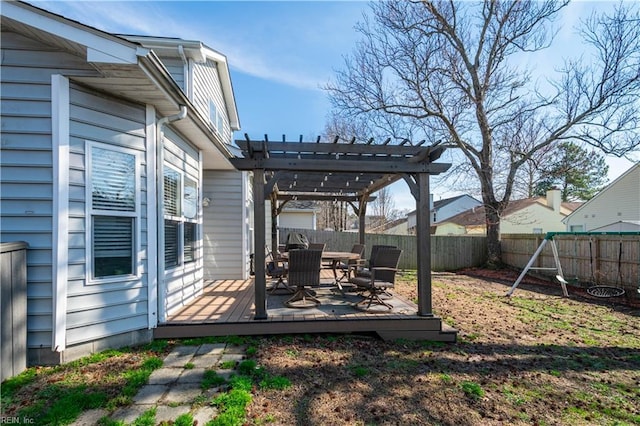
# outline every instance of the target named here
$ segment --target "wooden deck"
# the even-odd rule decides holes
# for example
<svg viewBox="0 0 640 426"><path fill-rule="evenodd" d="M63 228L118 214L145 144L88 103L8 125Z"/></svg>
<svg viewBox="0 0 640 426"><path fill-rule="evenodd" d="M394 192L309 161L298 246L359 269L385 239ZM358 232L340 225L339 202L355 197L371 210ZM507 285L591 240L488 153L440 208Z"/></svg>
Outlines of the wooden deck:
<svg viewBox="0 0 640 426"><path fill-rule="evenodd" d="M286 307L283 302L291 296L279 289L278 294L267 294L267 320L255 320L254 289L253 280L222 280L206 282L203 294L188 305L169 317L166 323L159 325L154 331L154 338L178 338L233 335L258 335L312 333L376 333L385 339L396 339L400 338L454 342L458 332L442 323L439 317L417 317L417 306L412 302L396 295L386 301L394 306L391 310L384 307L377 308L373 311L364 311L353 306L361 298L355 294L347 292L343 296L330 285L330 271L323 270L322 286L314 289L322 303L315 308L299 309Z"/></svg>

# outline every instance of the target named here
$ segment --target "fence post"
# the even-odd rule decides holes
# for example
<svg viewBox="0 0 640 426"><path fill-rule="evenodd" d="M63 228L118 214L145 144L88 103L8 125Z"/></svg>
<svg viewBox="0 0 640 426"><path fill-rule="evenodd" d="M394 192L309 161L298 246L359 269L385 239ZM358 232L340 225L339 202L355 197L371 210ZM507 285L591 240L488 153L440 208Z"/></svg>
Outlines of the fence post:
<svg viewBox="0 0 640 426"><path fill-rule="evenodd" d="M28 244L24 242L0 243L0 285L1 289L0 300L1 304L0 308L1 350L1 381L14 376L25 370L27 357L26 350L26 329L27 315L26 288L27 284L26 251Z"/></svg>

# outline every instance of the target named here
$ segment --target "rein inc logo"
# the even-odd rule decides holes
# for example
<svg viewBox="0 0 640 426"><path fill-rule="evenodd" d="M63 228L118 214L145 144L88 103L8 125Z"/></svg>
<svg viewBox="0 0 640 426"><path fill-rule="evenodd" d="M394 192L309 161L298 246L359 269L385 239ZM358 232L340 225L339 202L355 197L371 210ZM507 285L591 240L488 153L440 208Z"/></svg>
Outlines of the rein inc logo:
<svg viewBox="0 0 640 426"><path fill-rule="evenodd" d="M0 416L0 424L35 424L35 419L29 417L9 416Z"/></svg>

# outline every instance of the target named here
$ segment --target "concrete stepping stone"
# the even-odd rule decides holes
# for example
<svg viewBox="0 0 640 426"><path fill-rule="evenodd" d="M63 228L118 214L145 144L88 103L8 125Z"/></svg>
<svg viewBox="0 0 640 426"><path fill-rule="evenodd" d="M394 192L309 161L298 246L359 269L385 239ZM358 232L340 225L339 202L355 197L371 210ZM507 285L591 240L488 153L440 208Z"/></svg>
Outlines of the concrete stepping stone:
<svg viewBox="0 0 640 426"><path fill-rule="evenodd" d="M182 415L190 412L190 406L186 405L172 406L161 405L156 407L156 424L164 422L171 424L177 418ZM206 423L197 423L203 425Z"/></svg>
<svg viewBox="0 0 640 426"><path fill-rule="evenodd" d="M184 384L174 384L161 402L169 404L176 403L189 403L192 401L202 393L200 383L186 383Z"/></svg>
<svg viewBox="0 0 640 426"><path fill-rule="evenodd" d="M83 412L70 426L93 426L99 424L99 420L103 417L108 415L108 411L104 409L94 409Z"/></svg>
<svg viewBox="0 0 640 426"><path fill-rule="evenodd" d="M206 425L210 421L214 419L218 414L218 410L214 407L206 406L208 407L202 407L195 410L193 414L194 424L201 425Z"/></svg>
<svg viewBox="0 0 640 426"><path fill-rule="evenodd" d="M198 349L195 356L215 355L219 355L223 353L227 345L224 343L214 343L210 344L202 344Z"/></svg>
<svg viewBox="0 0 640 426"><path fill-rule="evenodd" d="M163 367L168 368L174 368L172 367L182 368L188 363L189 363L195 354L198 349L198 346L180 346L173 349L165 358L163 363Z"/></svg>
<svg viewBox="0 0 640 426"><path fill-rule="evenodd" d="M179 378L181 374L181 370L177 368L171 368L163 367L153 371L148 380L148 384L162 384L166 385L175 382Z"/></svg>
<svg viewBox="0 0 640 426"><path fill-rule="evenodd" d="M187 369L183 370L181 375L178 377L177 384L194 383L201 384L204 378L205 368L195 368L193 369Z"/></svg>
<svg viewBox="0 0 640 426"><path fill-rule="evenodd" d="M126 424L130 424L132 423L145 412L154 407L151 403L146 405L133 405L121 408L117 410L111 417L112 420L117 421L121 421Z"/></svg>
<svg viewBox="0 0 640 426"><path fill-rule="evenodd" d="M150 385L146 385L142 387L133 399L134 404L138 405L153 404L157 403L170 388L168 385L160 385L152 384Z"/></svg>
<svg viewBox="0 0 640 426"><path fill-rule="evenodd" d="M195 356L191 361L195 367L200 368L212 368L218 365L220 361L221 354L217 354L213 355L207 355Z"/></svg>

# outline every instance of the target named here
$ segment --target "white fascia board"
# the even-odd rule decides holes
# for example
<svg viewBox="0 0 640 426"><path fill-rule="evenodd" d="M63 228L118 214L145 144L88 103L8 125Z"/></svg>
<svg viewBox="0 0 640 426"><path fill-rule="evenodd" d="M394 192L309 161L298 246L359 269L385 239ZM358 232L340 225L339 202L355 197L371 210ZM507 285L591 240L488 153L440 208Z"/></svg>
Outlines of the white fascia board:
<svg viewBox="0 0 640 426"><path fill-rule="evenodd" d="M69 177L70 133L69 123L70 111L70 88L68 79L60 75L53 75L51 78L52 116L53 192L53 225L52 272L52 300L53 316L52 339L52 351L61 352L66 349L68 264L69 212Z"/></svg>
<svg viewBox="0 0 640 426"><path fill-rule="evenodd" d="M50 13L23 3L2 1L2 15L14 20L33 27L39 30L87 47L87 61L92 62L127 64L137 64L137 46L115 36Z"/></svg>
<svg viewBox="0 0 640 426"><path fill-rule="evenodd" d="M147 199L147 286L148 312L148 329L156 328L158 323L158 268L155 266L158 258L158 241L157 232L159 219L157 215L158 196L157 187L159 180L157 162L157 142L156 111L153 106L147 104L145 117L146 137L146 144L147 148L146 153Z"/></svg>

